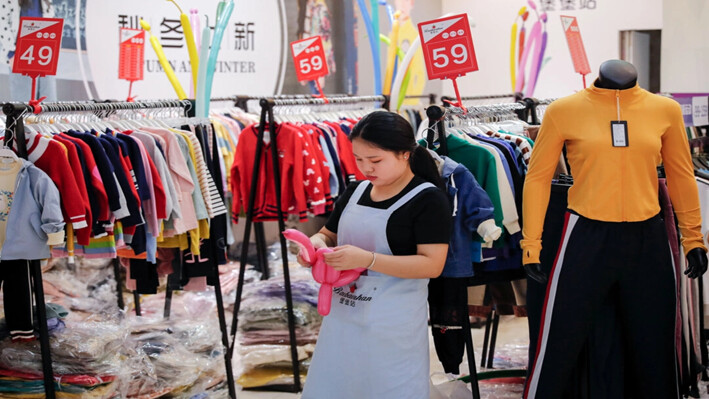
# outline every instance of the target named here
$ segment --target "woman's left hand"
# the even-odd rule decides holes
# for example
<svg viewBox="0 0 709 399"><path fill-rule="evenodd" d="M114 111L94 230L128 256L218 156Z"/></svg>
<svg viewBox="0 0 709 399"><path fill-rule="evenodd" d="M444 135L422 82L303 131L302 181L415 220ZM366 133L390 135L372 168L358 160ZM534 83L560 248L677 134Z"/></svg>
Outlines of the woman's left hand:
<svg viewBox="0 0 709 399"><path fill-rule="evenodd" d="M333 248L333 252L323 254L325 262L336 270L348 270L358 268L365 268L370 265L373 257L372 252L350 245L344 245Z"/></svg>

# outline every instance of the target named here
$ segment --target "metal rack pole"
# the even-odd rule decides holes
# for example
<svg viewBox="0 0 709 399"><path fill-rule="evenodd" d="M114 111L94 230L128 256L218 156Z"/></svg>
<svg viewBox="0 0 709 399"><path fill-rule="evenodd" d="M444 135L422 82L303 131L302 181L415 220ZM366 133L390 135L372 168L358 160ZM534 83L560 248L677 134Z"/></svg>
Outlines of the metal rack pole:
<svg viewBox="0 0 709 399"><path fill-rule="evenodd" d="M40 347L41 352L44 390L46 398L52 399L56 398L50 346L43 287L41 266L39 260L28 260L28 267L30 272L37 311ZM27 160L27 153L26 144L24 138L25 135L23 117L27 110L22 104L4 104L3 111L7 116L7 122L4 140L5 144L10 145L10 141L14 139L17 145L19 156Z"/></svg>

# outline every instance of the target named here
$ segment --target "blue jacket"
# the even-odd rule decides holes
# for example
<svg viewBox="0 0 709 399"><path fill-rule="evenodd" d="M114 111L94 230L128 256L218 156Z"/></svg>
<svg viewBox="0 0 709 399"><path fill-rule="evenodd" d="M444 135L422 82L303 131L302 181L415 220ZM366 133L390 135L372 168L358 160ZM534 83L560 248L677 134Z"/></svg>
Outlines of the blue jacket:
<svg viewBox="0 0 709 399"><path fill-rule="evenodd" d="M453 212L452 234L445 266L441 277L468 277L473 276L473 252L477 249L479 255L480 242L474 242L474 236L478 241L482 237L484 241L493 241L499 237L501 233L500 227L495 226L493 213L494 207L489 197L476 180L472 173L464 166L447 157L442 157L444 161L443 168L441 175L446 185L446 191L450 201Z"/></svg>
<svg viewBox="0 0 709 399"><path fill-rule="evenodd" d="M50 257L50 250L49 245L58 245L64 241L64 221L60 205L60 193L48 175L26 160L20 160L23 165L17 176L13 202L8 217L6 238L0 251L0 260L37 259L45 259Z"/></svg>

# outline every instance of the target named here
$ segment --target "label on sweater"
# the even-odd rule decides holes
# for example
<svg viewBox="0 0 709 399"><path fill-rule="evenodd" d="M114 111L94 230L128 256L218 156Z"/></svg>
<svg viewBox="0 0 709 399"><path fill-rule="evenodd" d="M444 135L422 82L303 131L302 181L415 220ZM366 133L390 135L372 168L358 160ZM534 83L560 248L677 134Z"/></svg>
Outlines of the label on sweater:
<svg viewBox="0 0 709 399"><path fill-rule="evenodd" d="M627 121L612 121L611 123L612 143L614 147L628 147L628 136Z"/></svg>

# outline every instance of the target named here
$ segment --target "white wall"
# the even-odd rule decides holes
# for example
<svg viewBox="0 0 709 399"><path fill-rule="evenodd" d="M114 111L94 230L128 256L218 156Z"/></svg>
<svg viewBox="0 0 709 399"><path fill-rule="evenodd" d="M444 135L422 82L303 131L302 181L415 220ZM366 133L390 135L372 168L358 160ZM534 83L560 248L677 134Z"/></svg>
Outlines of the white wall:
<svg viewBox="0 0 709 399"><path fill-rule="evenodd" d="M661 29L663 21L663 0L596 0L597 8L593 10L559 11L561 1L555 1L557 10L549 13L547 26L549 38L545 58L550 57L549 62L542 68L534 95L539 98L559 97L571 94L583 88L581 76L575 73L561 25L560 15L577 16L592 72L587 78L588 85L592 83L602 62L619 57L619 30L642 30ZM511 92L509 65L510 37L511 27L520 8L528 3L523 0L443 0L443 13L468 13L480 70L458 80L462 95L502 94ZM453 92L451 83L443 82L443 91L448 94ZM532 23L537 19L530 15L526 25L527 32L531 31ZM698 3L702 0L681 0L688 3ZM666 3L674 5L676 0L665 0Z"/></svg>
<svg viewBox="0 0 709 399"><path fill-rule="evenodd" d="M709 3L702 0L664 0L663 7L664 24L662 33L661 90L665 92L709 92L709 75L706 71L709 67L709 41L707 41L707 27L709 23Z"/></svg>

